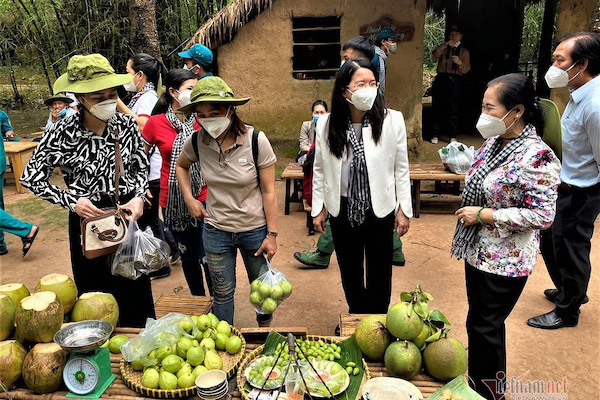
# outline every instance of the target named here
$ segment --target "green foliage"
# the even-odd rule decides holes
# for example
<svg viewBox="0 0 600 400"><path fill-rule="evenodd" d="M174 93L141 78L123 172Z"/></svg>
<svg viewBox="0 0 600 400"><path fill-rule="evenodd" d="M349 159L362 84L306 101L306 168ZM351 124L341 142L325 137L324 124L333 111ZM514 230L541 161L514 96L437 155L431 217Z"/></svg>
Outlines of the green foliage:
<svg viewBox="0 0 600 400"><path fill-rule="evenodd" d="M522 43L519 62L522 63L533 62L537 62L539 53L539 41L541 36L544 11L544 2L538 3L530 3L526 5L524 12L524 19L522 35Z"/></svg>
<svg viewBox="0 0 600 400"><path fill-rule="evenodd" d="M445 27L446 23L445 16L438 16L431 11L428 11L425 17L424 36L424 69L430 72L434 72L437 65L437 61L432 54L436 47L443 43L445 38Z"/></svg>

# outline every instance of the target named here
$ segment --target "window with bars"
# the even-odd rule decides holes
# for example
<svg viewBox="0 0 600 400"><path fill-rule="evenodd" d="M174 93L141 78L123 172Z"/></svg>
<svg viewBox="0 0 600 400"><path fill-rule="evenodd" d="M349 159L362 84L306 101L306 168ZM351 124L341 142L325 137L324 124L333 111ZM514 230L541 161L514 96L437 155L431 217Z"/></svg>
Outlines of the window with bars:
<svg viewBox="0 0 600 400"><path fill-rule="evenodd" d="M303 17L293 18L292 24L293 30L293 69L292 73L294 78L302 80L331 79L335 77L336 72L339 70L341 45L340 42L340 16L332 16L328 17Z"/></svg>

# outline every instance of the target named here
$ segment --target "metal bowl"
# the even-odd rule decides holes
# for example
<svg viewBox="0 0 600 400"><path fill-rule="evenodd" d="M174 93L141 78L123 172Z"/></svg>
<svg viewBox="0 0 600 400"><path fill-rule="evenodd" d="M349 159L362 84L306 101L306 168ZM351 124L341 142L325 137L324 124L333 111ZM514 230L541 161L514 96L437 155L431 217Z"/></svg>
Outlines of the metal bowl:
<svg viewBox="0 0 600 400"><path fill-rule="evenodd" d="M97 320L88 320L70 324L58 331L54 336L54 342L61 346L65 351L72 352L90 350L102 345L110 336L114 328L109 322Z"/></svg>

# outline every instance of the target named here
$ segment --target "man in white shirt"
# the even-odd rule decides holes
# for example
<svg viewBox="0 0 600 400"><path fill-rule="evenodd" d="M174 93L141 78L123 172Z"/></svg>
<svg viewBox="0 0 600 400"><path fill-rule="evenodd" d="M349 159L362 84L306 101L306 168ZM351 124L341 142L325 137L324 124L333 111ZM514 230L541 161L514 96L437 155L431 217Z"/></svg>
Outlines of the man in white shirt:
<svg viewBox="0 0 600 400"><path fill-rule="evenodd" d="M529 319L528 324L533 327L545 329L554 329L577 326L580 306L588 300L586 294L591 273L590 252L595 220L600 212L600 34L591 32L578 32L562 38L553 54L553 64L546 75L546 81L551 88L568 86L571 96L561 120L562 136L562 168L556 216L550 231L542 235L542 254L556 289L547 289L544 293L548 299L555 303L555 310Z"/></svg>

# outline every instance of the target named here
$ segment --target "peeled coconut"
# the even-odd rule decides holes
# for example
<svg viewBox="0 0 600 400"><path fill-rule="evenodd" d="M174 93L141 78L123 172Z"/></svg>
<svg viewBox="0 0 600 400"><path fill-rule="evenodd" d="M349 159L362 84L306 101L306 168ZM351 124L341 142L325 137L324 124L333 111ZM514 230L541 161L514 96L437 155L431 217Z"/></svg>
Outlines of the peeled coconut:
<svg viewBox="0 0 600 400"><path fill-rule="evenodd" d="M393 338L389 333L385 326L386 318L384 315L372 315L362 319L358 324L355 331L356 340L363 354L369 359L373 361L382 361L386 350Z"/></svg>
<svg viewBox="0 0 600 400"><path fill-rule="evenodd" d="M14 323L16 312L16 306L12 298L4 294L0 294L0 341L4 340L8 338L14 327Z"/></svg>
<svg viewBox="0 0 600 400"><path fill-rule="evenodd" d="M24 359L22 369L22 373L26 386L36 393L41 394L55 391L61 386L63 370L67 359L67 353L56 343L42 343L34 346Z"/></svg>
<svg viewBox="0 0 600 400"><path fill-rule="evenodd" d="M73 321L94 320L101 320L110 322L115 328L119 317L119 310L117 302L113 295L109 293L97 292L89 292L81 295L75 304L72 310L71 317Z"/></svg>
<svg viewBox="0 0 600 400"><path fill-rule="evenodd" d="M423 322L417 313L413 309L411 313L409 307L410 303L406 302L400 302L393 305L389 310L386 317L386 326L390 333L400 340L411 340L417 337L421 333Z"/></svg>
<svg viewBox="0 0 600 400"><path fill-rule="evenodd" d="M49 274L40 279L35 288L34 292L45 291L51 291L55 293L63 304L65 314L66 313L70 312L74 305L77 298L77 288L73 280L66 275L60 274Z"/></svg>
<svg viewBox="0 0 600 400"><path fill-rule="evenodd" d="M54 335L60 328L62 324L64 316L64 311L62 303L54 292L46 291L42 291L36 293L21 300L21 305L22 309L17 312L15 320L16 324L16 339L23 341L23 340L40 343L47 343L52 341Z"/></svg>
<svg viewBox="0 0 600 400"><path fill-rule="evenodd" d="M30 295L29 291L23 284L17 283L11 283L5 284L0 286L0 294L5 294L12 298L16 306L17 312L20 308L20 301L24 298Z"/></svg>
<svg viewBox="0 0 600 400"><path fill-rule="evenodd" d="M448 381L458 376L462 376L465 372L467 368L467 353L461 342L455 338L449 338L445 337L428 344L423 353L423 359L426 370L434 377L441 380Z"/></svg>
<svg viewBox="0 0 600 400"><path fill-rule="evenodd" d="M0 342L0 381L2 381L7 388L11 388L15 382L21 375L21 371L24 359L25 359L27 352L21 343L15 340L8 340Z"/></svg>

